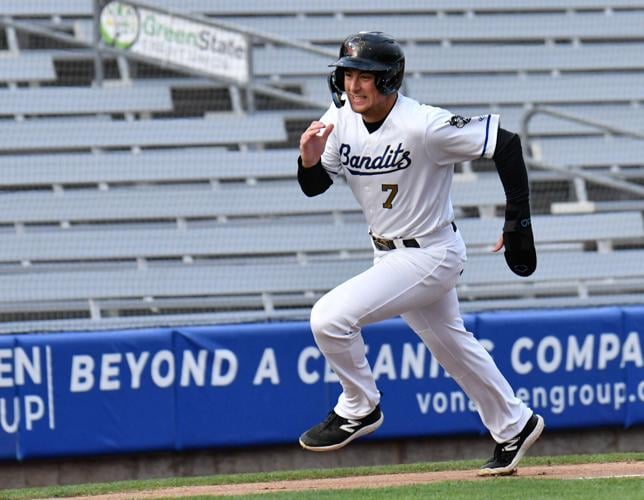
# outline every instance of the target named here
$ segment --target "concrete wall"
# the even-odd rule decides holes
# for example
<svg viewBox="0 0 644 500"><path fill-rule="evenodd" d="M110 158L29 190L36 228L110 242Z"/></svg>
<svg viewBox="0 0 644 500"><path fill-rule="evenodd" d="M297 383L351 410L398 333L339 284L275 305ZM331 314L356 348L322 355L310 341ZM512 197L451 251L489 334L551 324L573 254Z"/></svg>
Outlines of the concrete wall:
<svg viewBox="0 0 644 500"><path fill-rule="evenodd" d="M22 463L12 462L0 462L0 489L143 479L197 476L251 472L264 472L282 470L330 468L441 461L464 459L484 459L491 456L494 444L490 438L476 437L452 437L444 438L386 441L358 441L339 451L328 453L315 453L304 451L297 444L273 447L204 450L179 453L144 454L30 461ZM577 431L546 431L530 451L530 455L591 454L617 452L644 452L644 426L625 430L608 428Z"/></svg>

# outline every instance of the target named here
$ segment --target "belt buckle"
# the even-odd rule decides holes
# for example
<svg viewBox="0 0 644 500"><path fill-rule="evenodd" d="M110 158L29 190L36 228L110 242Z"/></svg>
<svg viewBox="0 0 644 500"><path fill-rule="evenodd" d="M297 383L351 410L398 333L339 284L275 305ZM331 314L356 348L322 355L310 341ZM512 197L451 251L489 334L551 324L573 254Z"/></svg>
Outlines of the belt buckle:
<svg viewBox="0 0 644 500"><path fill-rule="evenodd" d="M372 234L371 236L373 241L376 248L382 251L387 251L391 250L396 247L394 246L392 241L382 238L377 237Z"/></svg>

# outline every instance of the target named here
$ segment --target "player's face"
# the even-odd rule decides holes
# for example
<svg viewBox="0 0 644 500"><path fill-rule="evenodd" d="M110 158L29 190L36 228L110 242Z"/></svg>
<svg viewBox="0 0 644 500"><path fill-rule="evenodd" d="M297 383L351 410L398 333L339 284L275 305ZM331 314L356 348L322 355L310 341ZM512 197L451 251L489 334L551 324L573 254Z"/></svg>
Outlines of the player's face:
<svg viewBox="0 0 644 500"><path fill-rule="evenodd" d="M374 74L353 69L344 69L344 88L350 104L353 111L362 115L365 122L376 122L386 117L396 99L396 94L386 96L380 93L376 87Z"/></svg>

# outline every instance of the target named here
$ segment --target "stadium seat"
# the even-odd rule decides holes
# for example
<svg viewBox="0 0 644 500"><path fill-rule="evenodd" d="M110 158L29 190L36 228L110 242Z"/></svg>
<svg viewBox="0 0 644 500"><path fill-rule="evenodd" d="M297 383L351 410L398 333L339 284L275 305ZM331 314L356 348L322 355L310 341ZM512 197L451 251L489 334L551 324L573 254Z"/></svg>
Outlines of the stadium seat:
<svg viewBox="0 0 644 500"><path fill-rule="evenodd" d="M97 154L88 152L51 154L8 155L0 156L0 187L65 185L73 186L104 183L120 185L145 182L151 183L192 182L218 180L240 180L246 182L258 179L295 179L297 150L283 149L260 151L229 151L223 148L211 147L196 148L188 147L179 147L159 150L146 150L136 153L121 151Z"/></svg>
<svg viewBox="0 0 644 500"><path fill-rule="evenodd" d="M607 43L578 46L568 45L511 45L494 47L492 59L489 47L476 45L472 46L457 45L445 47L430 44L405 46L406 70L407 74L462 74L483 73L563 71L627 70L644 68L644 53L642 43L626 44ZM324 76L328 71L328 65L334 59L316 54L307 54L292 48L280 48L276 46L255 48L253 55L254 70L257 75L273 77L277 75L284 77L311 75ZM328 47L330 51L335 52L335 45Z"/></svg>
<svg viewBox="0 0 644 500"><path fill-rule="evenodd" d="M49 262L52 269L57 262L125 260L193 257L224 258L228 256L242 256L267 259L279 255L294 257L303 254L318 255L322 254L337 255L343 252L371 252L371 246L364 220L338 223L305 220L277 221L267 224L261 222L238 224L232 222L204 227L190 227L182 229L169 225L164 227L108 228L91 228L42 231L3 235L3 244L0 248L0 263L35 261L41 263ZM533 221L536 242L540 251L556 251L562 244L604 242L613 244L644 237L642 215L638 212L559 216L534 216ZM500 233L503 223L501 218L480 219L466 218L456 221L471 253L487 253Z"/></svg>
<svg viewBox="0 0 644 500"><path fill-rule="evenodd" d="M62 193L34 192L6 194L0 198L0 223L18 222L27 224L87 221L148 220L187 218L246 217L258 217L276 215L348 212L359 211L359 206L346 186L341 184L328 191L324 196L308 199L301 192L296 182L292 181L285 183L269 183L255 186L229 187L214 190L210 185L200 185L189 187L134 187L102 191L94 190L72 191ZM489 176L478 178L474 176L469 180L460 180L455 183L451 196L456 207L502 206L506 200L499 180Z"/></svg>
<svg viewBox="0 0 644 500"><path fill-rule="evenodd" d="M167 111L171 111L173 107L169 87L146 88L123 86L118 87L96 87L92 88L76 87L55 87L0 90L0 108L3 114L26 115L66 115L112 113L144 113Z"/></svg>
<svg viewBox="0 0 644 500"><path fill-rule="evenodd" d="M277 33L286 38L321 43L341 40L349 34L364 30L368 20L369 29L379 29L390 32L393 26L405 27L395 36L403 42L410 41L418 42L467 41L504 42L584 39L592 41L611 41L640 37L644 15L640 12L614 12L609 16L602 10L573 15L563 11L531 14L526 16L504 13L498 13L492 16L437 16L433 13L405 16L390 13L365 16L300 16L285 24L282 16L260 16L226 17L228 22L264 32Z"/></svg>
<svg viewBox="0 0 644 500"><path fill-rule="evenodd" d="M37 81L41 82L52 81L56 80L56 74L52 57L44 54L26 54L22 55L12 54L7 54L0 57L0 82L12 83L28 81L32 82Z"/></svg>
<svg viewBox="0 0 644 500"><path fill-rule="evenodd" d="M0 151L10 152L21 151L41 152L45 150L54 151L100 148L191 146L282 142L287 138L283 121L274 117L252 117L236 116L231 114L213 119L195 118L128 121L86 120L43 120L12 123L0 122Z"/></svg>

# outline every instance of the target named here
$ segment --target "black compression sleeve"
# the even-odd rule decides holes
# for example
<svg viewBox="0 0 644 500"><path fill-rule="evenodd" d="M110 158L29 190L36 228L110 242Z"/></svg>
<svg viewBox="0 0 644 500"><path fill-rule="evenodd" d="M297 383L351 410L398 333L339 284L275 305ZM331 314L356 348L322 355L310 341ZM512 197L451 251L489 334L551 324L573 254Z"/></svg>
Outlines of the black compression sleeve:
<svg viewBox="0 0 644 500"><path fill-rule="evenodd" d="M518 135L501 128L498 129L497 142L493 158L500 178L503 185L507 202L520 203L529 201L529 184L526 167L523 157L520 139Z"/></svg>
<svg viewBox="0 0 644 500"><path fill-rule="evenodd" d="M301 157L298 157L298 182L303 192L310 197L318 195L324 192L332 185L333 181L327 172L323 167L320 160L314 167L304 168L302 164Z"/></svg>

